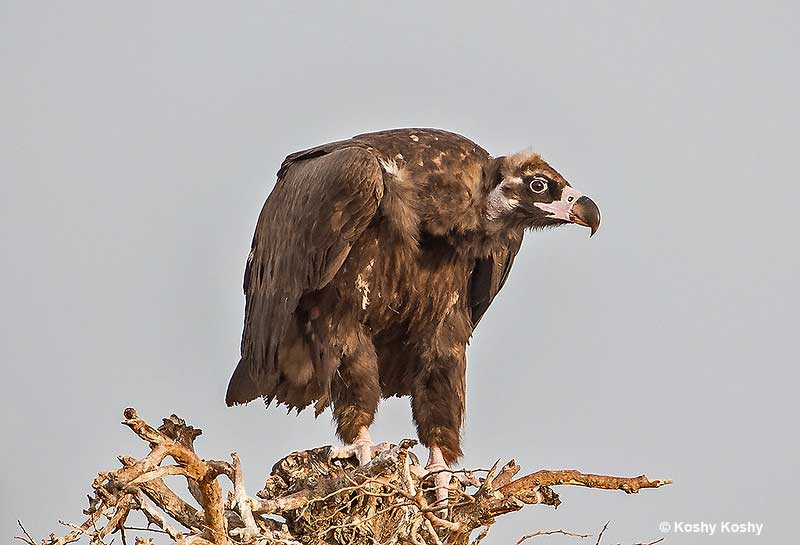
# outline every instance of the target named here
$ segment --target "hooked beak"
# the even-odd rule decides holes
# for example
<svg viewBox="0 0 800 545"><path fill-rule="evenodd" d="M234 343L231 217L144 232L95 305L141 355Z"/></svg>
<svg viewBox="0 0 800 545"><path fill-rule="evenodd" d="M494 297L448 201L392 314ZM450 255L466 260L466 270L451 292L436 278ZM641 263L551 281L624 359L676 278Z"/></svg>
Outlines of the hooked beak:
<svg viewBox="0 0 800 545"><path fill-rule="evenodd" d="M548 213L551 217L591 228L590 237L594 235L600 226L601 218L599 209L595 203L588 197L571 187L565 187L562 193L560 200L547 203L535 203L535 206Z"/></svg>
<svg viewBox="0 0 800 545"><path fill-rule="evenodd" d="M594 235L600 226L601 218L599 209L595 203L587 196L581 196L573 206L570 213L570 220L577 224L589 227L591 230L590 237Z"/></svg>

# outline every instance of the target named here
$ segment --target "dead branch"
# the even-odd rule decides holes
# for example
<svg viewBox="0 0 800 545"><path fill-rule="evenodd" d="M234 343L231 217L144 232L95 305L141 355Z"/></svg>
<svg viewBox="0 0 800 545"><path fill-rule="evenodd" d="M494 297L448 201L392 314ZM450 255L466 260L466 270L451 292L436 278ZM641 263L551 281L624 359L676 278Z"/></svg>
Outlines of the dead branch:
<svg viewBox="0 0 800 545"><path fill-rule="evenodd" d="M643 488L655 488L672 483L670 480L659 480L651 481L644 474L637 477L615 477L602 475L584 474L576 470L560 470L556 471L546 470L541 470L511 482L502 487L503 493L516 495L532 487L542 486L573 485L610 490L621 490L627 493L636 493Z"/></svg>
<svg viewBox="0 0 800 545"><path fill-rule="evenodd" d="M202 432L172 414L157 430L141 419L133 408L125 409L123 424L150 445L150 452L141 459L120 455L121 468L99 473L93 484L85 521L79 525L67 524L72 530L62 537L51 534L41 545L67 545L87 535L92 545L102 545L106 536L119 532L124 544L126 532L157 532L179 545L225 545L256 543L260 545L371 544L430 544L467 545L473 532L480 530L473 543L481 543L498 516L535 504L558 506L562 502L552 487L571 485L632 493L669 484L669 480L651 480L646 477L619 477L584 473L574 470L542 470L514 479L520 468L513 460L500 468L499 460L491 469L465 472L465 478L452 479L447 507L436 505L432 482L411 451L416 442L406 439L360 468L354 461L330 460L331 446L292 453L276 463L257 497L248 496L238 454L232 453L230 462L201 459L195 452L194 441ZM163 476L181 476L200 508L190 505L163 481ZM539 536L557 534L578 537L589 537L564 530L534 532L520 538L516 545ZM139 512L147 520L147 528L126 524L130 512ZM17 537L29 545L38 544L20 524L24 536ZM136 545L152 545L152 537L135 536ZM224 501L220 476L225 476L230 492ZM474 478L475 473L486 473L481 482ZM170 457L175 464L164 463Z"/></svg>
<svg viewBox="0 0 800 545"><path fill-rule="evenodd" d="M159 451L160 461L167 456L171 456L184 470L184 474L191 484L195 484L199 492L196 497L203 507L206 528L207 532L204 537L219 545L228 544L228 536L225 525L221 486L216 479L220 473L201 460L194 452L193 441L201 432L185 425L175 414L169 419L165 419L160 430L156 430L138 417L134 408L127 408L124 412L125 420L123 424L129 427L141 438L149 442L153 452ZM136 478L140 478L145 472L140 475L127 481L126 485L133 485ZM148 466L148 474L152 471ZM155 477L161 478L156 472Z"/></svg>

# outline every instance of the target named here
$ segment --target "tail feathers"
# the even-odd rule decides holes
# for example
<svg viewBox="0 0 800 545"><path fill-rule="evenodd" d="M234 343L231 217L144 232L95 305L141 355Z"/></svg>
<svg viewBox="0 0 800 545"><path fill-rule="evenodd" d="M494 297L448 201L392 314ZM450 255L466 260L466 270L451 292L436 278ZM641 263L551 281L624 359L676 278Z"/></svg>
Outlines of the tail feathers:
<svg viewBox="0 0 800 545"><path fill-rule="evenodd" d="M227 406L232 406L238 404L245 404L257 398L261 395L257 386L250 375L249 366L245 360L241 358L229 382L225 399Z"/></svg>

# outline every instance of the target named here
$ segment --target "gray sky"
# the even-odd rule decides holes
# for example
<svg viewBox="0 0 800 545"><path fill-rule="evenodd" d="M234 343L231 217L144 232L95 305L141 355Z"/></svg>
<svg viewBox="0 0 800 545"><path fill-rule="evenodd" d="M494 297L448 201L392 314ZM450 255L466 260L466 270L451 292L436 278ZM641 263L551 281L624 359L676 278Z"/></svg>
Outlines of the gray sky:
<svg viewBox="0 0 800 545"><path fill-rule="evenodd" d="M330 415L293 417L256 403L235 410L224 407L224 390L238 355L243 309L241 277L254 225L282 157L295 150L366 131L401 126L435 126L463 133L497 155L533 147L601 206L604 225L591 242L579 227L529 234L506 287L480 325L470 348L464 465L483 466L514 456L527 472L550 467L675 479L675 486L634 496L564 487L561 509L530 508L500 521L487 543L508 543L535 529L595 532L609 518L608 543L650 541L660 537L659 521L757 522L765 525L762 537L673 535L667 543L777 543L795 539L800 442L796 434L798 258L795 220L798 203L798 6L789 2L556 3L538 2L427 5L422 2L274 6L263 2L1 2L0 7L0 366L0 410L4 448L0 450L0 535L11 536L18 517L39 537L58 530L57 519L77 521L95 472L116 466L117 453L144 454L144 445L119 424L123 407L133 405L152 423L174 411L205 431L197 446L203 456L221 458L238 449L250 490L257 491L273 462L289 451L331 443ZM379 441L414 436L407 398L382 403L373 435ZM526 288L544 283L552 288L546 295Z"/></svg>

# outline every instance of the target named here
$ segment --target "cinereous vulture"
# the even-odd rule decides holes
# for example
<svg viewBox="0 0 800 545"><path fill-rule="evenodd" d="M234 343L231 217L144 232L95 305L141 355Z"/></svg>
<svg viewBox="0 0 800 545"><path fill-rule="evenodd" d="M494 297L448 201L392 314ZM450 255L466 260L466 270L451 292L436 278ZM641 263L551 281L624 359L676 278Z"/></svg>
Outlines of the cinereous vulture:
<svg viewBox="0 0 800 545"><path fill-rule="evenodd" d="M573 223L589 227L593 235L600 225L600 212L593 201L576 190L538 154L527 152L496 158L464 136L441 130L418 128L371 133L293 153L285 158L258 220L244 276L246 307L240 360L228 384L227 405L246 403L259 397L301 410L314 402L317 415L331 405L339 436L346 446L335 449L334 457L356 456L363 465L377 450L368 433L381 397L409 396L420 441L429 449L428 471L436 471L436 486L445 487L451 477L444 470L461 456L460 435L465 405L466 346L474 330L506 280L526 230Z"/></svg>

